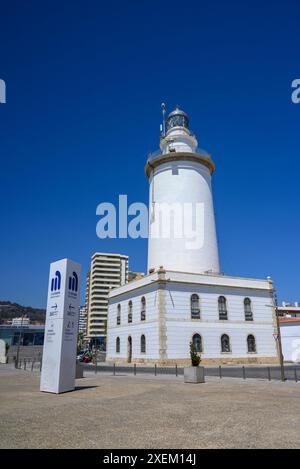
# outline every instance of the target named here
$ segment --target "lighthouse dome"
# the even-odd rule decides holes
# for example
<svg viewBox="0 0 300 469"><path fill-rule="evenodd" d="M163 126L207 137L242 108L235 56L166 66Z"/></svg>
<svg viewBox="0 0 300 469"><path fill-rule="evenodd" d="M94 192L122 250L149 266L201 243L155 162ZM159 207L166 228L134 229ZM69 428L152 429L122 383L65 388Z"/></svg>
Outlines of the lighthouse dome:
<svg viewBox="0 0 300 469"><path fill-rule="evenodd" d="M167 119L167 130L169 130L175 127L183 127L187 129L189 128L189 118L187 114L177 106L174 111L172 111L169 115Z"/></svg>

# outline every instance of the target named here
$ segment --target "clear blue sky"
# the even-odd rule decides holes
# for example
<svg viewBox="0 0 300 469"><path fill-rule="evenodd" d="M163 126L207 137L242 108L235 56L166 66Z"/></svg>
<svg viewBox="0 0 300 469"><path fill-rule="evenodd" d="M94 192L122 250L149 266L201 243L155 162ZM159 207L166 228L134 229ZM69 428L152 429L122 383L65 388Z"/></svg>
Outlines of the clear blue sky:
<svg viewBox="0 0 300 469"><path fill-rule="evenodd" d="M299 233L300 105L291 103L291 80L300 78L299 55L300 1L152 1L20 1L11 0L0 4L0 77L7 83L7 104L0 105L1 211L0 277L0 298L45 308L49 263L67 256L82 264L84 276L89 268L90 256L96 251L120 252L130 255L130 270L146 270L146 240L101 240L96 237L96 206L103 201L117 202L118 194L128 194L128 202L147 201L149 184L143 172L147 153L159 147L160 101L166 101L169 111L178 103L190 116L192 129L197 135L200 145L211 153L217 166L213 179L214 198L222 271L232 275L262 277L273 276L280 300L300 300L299 281Z"/></svg>

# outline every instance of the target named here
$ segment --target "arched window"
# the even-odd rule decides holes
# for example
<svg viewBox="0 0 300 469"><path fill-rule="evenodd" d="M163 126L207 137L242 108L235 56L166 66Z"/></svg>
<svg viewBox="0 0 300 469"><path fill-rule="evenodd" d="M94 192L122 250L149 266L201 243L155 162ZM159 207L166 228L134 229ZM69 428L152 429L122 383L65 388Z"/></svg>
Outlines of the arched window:
<svg viewBox="0 0 300 469"><path fill-rule="evenodd" d="M141 300L141 321L145 320L146 318L146 302L145 297L142 297Z"/></svg>
<svg viewBox="0 0 300 469"><path fill-rule="evenodd" d="M197 352L201 353L202 351L202 337L198 334L194 334L192 340Z"/></svg>
<svg viewBox="0 0 300 469"><path fill-rule="evenodd" d="M116 339L116 353L120 353L120 339L118 336Z"/></svg>
<svg viewBox="0 0 300 469"><path fill-rule="evenodd" d="M146 340L145 335L142 335L141 338L141 353L146 353Z"/></svg>
<svg viewBox="0 0 300 469"><path fill-rule="evenodd" d="M223 334L221 337L221 351L224 352L229 352L231 351L230 346L230 340L228 335L227 334Z"/></svg>
<svg viewBox="0 0 300 469"><path fill-rule="evenodd" d="M247 343L248 353L255 353L256 351L256 343L255 338L251 333L247 338Z"/></svg>
<svg viewBox="0 0 300 469"><path fill-rule="evenodd" d="M121 306L122 305L118 304L117 309L117 325L120 325L121 323Z"/></svg>
<svg viewBox="0 0 300 469"><path fill-rule="evenodd" d="M221 320L226 320L228 319L227 312L227 304L226 299L224 296L220 296L218 300L219 318Z"/></svg>
<svg viewBox="0 0 300 469"><path fill-rule="evenodd" d="M132 323L132 301L130 300L128 304L128 323Z"/></svg>
<svg viewBox="0 0 300 469"><path fill-rule="evenodd" d="M200 311L199 300L199 296L196 294L192 294L191 297L191 318L194 319L200 319Z"/></svg>
<svg viewBox="0 0 300 469"><path fill-rule="evenodd" d="M253 319L253 315L252 311L251 302L250 298L245 298L244 301L244 306L245 320L248 321L252 321Z"/></svg>

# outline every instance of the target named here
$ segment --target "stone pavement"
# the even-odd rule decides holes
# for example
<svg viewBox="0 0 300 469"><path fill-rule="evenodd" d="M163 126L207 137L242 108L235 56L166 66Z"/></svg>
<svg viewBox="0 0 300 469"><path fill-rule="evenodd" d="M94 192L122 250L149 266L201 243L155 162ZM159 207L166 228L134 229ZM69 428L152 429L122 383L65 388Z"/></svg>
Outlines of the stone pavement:
<svg viewBox="0 0 300 469"><path fill-rule="evenodd" d="M55 395L39 392L39 374L15 369L8 365L0 365L0 448L147 448L152 449L187 448L300 448L300 383L287 383L227 378L222 380L212 377L203 385L184 384L182 377L168 376L130 376L122 375L112 376L105 373L96 376L88 372L85 378L77 381L75 391L59 395Z"/></svg>

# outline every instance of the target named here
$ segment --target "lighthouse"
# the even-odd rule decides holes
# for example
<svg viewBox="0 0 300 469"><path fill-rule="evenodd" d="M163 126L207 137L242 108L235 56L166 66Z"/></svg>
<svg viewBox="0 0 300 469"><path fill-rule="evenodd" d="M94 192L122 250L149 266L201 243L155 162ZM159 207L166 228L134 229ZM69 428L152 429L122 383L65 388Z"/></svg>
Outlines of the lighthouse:
<svg viewBox="0 0 300 469"><path fill-rule="evenodd" d="M270 277L263 279L236 277L220 272L211 182L215 167L210 155L198 147L197 137L189 129L189 116L178 107L165 118L165 108L163 105L163 122L161 130L159 151L148 157L145 170L149 181L149 225L148 248L148 272L145 276L110 290L108 298L107 347L106 360L115 363L139 363L190 366L190 343L201 355L203 364L211 365L256 363L261 364L279 363L275 338L277 326L273 295L274 286Z"/></svg>
<svg viewBox="0 0 300 469"><path fill-rule="evenodd" d="M219 273L220 269L213 202L211 179L215 166L209 154L198 147L196 136L189 130L189 116L177 106L168 116L161 127L160 144L160 150L148 158L145 171L149 179L149 228L148 251L148 274L162 267L168 270L195 273ZM163 104L163 115L165 109Z"/></svg>

